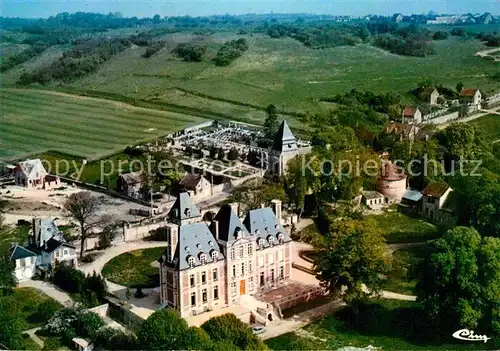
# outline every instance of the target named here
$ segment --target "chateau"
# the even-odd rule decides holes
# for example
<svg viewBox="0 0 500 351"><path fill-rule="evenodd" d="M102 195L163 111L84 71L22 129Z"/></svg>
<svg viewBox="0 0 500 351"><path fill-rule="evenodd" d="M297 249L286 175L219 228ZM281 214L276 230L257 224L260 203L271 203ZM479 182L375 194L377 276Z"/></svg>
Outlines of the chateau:
<svg viewBox="0 0 500 351"><path fill-rule="evenodd" d="M162 304L178 310L182 316L194 315L217 308L238 304L240 296L272 289L291 278L291 239L281 224L281 202L277 200L272 201L272 208L262 208L251 210L242 221L230 205L224 205L209 224L202 221L200 211L193 203L187 193L181 193L169 213L170 223L167 227L167 240L169 244L159 260L160 264L160 298Z"/></svg>

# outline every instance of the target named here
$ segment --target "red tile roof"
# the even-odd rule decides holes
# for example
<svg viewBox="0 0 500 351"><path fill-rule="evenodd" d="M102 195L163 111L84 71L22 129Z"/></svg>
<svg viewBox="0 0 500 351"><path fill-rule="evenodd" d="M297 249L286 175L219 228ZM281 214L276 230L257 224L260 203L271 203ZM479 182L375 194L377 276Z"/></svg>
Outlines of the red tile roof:
<svg viewBox="0 0 500 351"><path fill-rule="evenodd" d="M449 185L443 182L431 181L424 190L423 193L424 195L433 197L438 198L442 197L449 188L450 188Z"/></svg>
<svg viewBox="0 0 500 351"><path fill-rule="evenodd" d="M403 116L408 117L414 117L415 113L416 113L417 109L416 107L410 105L405 108L403 112Z"/></svg>
<svg viewBox="0 0 500 351"><path fill-rule="evenodd" d="M406 179L406 174L404 173L404 169L401 168L389 161L390 162L385 162L382 164L381 175L381 179L391 181L396 181Z"/></svg>
<svg viewBox="0 0 500 351"><path fill-rule="evenodd" d="M460 97L461 96L473 97L476 94L477 90L478 89L467 89L463 88L460 93Z"/></svg>

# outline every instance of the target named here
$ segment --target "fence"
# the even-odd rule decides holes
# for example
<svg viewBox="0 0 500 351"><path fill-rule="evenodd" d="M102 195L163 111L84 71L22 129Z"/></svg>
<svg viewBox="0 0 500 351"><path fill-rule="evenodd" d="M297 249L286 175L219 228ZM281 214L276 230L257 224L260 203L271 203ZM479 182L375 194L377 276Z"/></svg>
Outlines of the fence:
<svg viewBox="0 0 500 351"><path fill-rule="evenodd" d="M125 242L140 240L145 238L149 236L151 231L167 225L167 220L166 216L161 218L153 219L146 219L138 223L125 223L123 227L123 237Z"/></svg>
<svg viewBox="0 0 500 351"><path fill-rule="evenodd" d="M276 300L273 304L277 304L282 311L287 309L320 297L326 295L326 290L322 287L315 287L307 291L295 294L294 296L288 296L281 299Z"/></svg>
<svg viewBox="0 0 500 351"><path fill-rule="evenodd" d="M425 120L421 123L426 124L442 124L459 118L459 112L457 111L452 113L444 115L438 117Z"/></svg>

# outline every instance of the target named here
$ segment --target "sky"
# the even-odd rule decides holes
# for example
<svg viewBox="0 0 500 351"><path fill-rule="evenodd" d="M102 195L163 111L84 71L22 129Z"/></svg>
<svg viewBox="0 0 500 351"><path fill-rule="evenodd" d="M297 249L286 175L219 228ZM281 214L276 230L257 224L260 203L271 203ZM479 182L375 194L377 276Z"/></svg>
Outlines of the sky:
<svg viewBox="0 0 500 351"><path fill-rule="evenodd" d="M180 16L184 15L199 16L221 14L270 13L306 13L360 16L370 14L391 14L399 12L406 14L421 13L427 13L432 10L438 13L477 13L490 12L494 14L500 14L500 0L372 0L231 0L89 0L0 0L0 15L7 17L47 17L62 12L97 12L101 13L120 12L127 17L150 17L156 14L162 16Z"/></svg>

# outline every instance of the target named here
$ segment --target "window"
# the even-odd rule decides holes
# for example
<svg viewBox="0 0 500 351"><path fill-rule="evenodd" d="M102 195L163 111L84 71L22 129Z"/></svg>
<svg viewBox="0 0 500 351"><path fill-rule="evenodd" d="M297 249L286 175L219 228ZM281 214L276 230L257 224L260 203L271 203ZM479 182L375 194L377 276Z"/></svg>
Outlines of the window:
<svg viewBox="0 0 500 351"><path fill-rule="evenodd" d="M271 247L272 245L273 247L274 241L274 237L270 236L268 239L268 241Z"/></svg>
<svg viewBox="0 0 500 351"><path fill-rule="evenodd" d="M241 275L244 275L245 273L245 264L243 263L241 263Z"/></svg>
<svg viewBox="0 0 500 351"><path fill-rule="evenodd" d="M233 248L231 248L230 255L231 260L235 260L235 249Z"/></svg>
<svg viewBox="0 0 500 351"><path fill-rule="evenodd" d="M200 255L200 262L202 265L206 263L206 254L202 253Z"/></svg>
<svg viewBox="0 0 500 351"><path fill-rule="evenodd" d="M218 279L218 271L216 267L214 270L213 268L213 281L217 281Z"/></svg>
<svg viewBox="0 0 500 351"><path fill-rule="evenodd" d="M218 252L214 250L212 252L212 259L215 263L217 261L218 257Z"/></svg>
<svg viewBox="0 0 500 351"><path fill-rule="evenodd" d="M253 277L251 277L249 278L250 286L250 290L253 290L254 286L253 279Z"/></svg>
<svg viewBox="0 0 500 351"><path fill-rule="evenodd" d="M203 289L202 292L202 302L205 303L207 302L207 289Z"/></svg>
<svg viewBox="0 0 500 351"><path fill-rule="evenodd" d="M195 264L195 258L193 256L189 256L188 261L188 265L189 263L190 268L193 268Z"/></svg>
<svg viewBox="0 0 500 351"><path fill-rule="evenodd" d="M264 240L261 238L259 238L258 241L258 245L260 249L262 249L264 244Z"/></svg>
<svg viewBox="0 0 500 351"><path fill-rule="evenodd" d="M264 286L265 284L265 277L264 272L261 272L260 275L260 286Z"/></svg>
<svg viewBox="0 0 500 351"><path fill-rule="evenodd" d="M247 252L248 256L251 256L253 253L253 248L251 243L247 244Z"/></svg>
<svg viewBox="0 0 500 351"><path fill-rule="evenodd" d="M31 257L31 264L33 265L35 262L35 257Z"/></svg>
<svg viewBox="0 0 500 351"><path fill-rule="evenodd" d="M252 263L250 262L248 262L248 269L250 273L253 271Z"/></svg>
<svg viewBox="0 0 500 351"><path fill-rule="evenodd" d="M236 267L234 264L232 267L233 273L233 277L236 277Z"/></svg>
<svg viewBox="0 0 500 351"><path fill-rule="evenodd" d="M274 264L274 253L272 252L271 254L270 252L268 258L269 264Z"/></svg>
<svg viewBox="0 0 500 351"><path fill-rule="evenodd" d="M236 282L232 282L231 285L231 294L232 296L236 296Z"/></svg>
<svg viewBox="0 0 500 351"><path fill-rule="evenodd" d="M270 278L271 282L274 282L275 279L274 274L274 269L271 269L270 272Z"/></svg>
<svg viewBox="0 0 500 351"><path fill-rule="evenodd" d="M206 284L207 281L206 276L206 272L202 272L201 275L201 280L202 284Z"/></svg>
<svg viewBox="0 0 500 351"><path fill-rule="evenodd" d="M244 257L244 248L245 247L241 246L239 248L239 257L242 258Z"/></svg>
<svg viewBox="0 0 500 351"><path fill-rule="evenodd" d="M193 273L191 276L190 274L190 286L193 287L195 286L195 277Z"/></svg>
<svg viewBox="0 0 500 351"><path fill-rule="evenodd" d="M259 267L264 267L264 257L263 255L259 255L258 261L259 263Z"/></svg>
<svg viewBox="0 0 500 351"><path fill-rule="evenodd" d="M218 300L219 296L218 291L218 286L215 286L213 292L213 298L214 300Z"/></svg>
<svg viewBox="0 0 500 351"><path fill-rule="evenodd" d="M191 294L191 305L192 307L196 306L196 294L197 293L193 292Z"/></svg>
<svg viewBox="0 0 500 351"><path fill-rule="evenodd" d="M284 278L284 268L282 265L280 268L279 279L283 280Z"/></svg>
<svg viewBox="0 0 500 351"><path fill-rule="evenodd" d="M64 256L68 255L68 250L66 249L64 249L63 254Z"/></svg>
<svg viewBox="0 0 500 351"><path fill-rule="evenodd" d="M56 251L56 257L60 257L60 251L58 251L60 250Z"/></svg>
<svg viewBox="0 0 500 351"><path fill-rule="evenodd" d="M25 267L25 259L23 258L24 259L20 259L20 265L21 267Z"/></svg>
<svg viewBox="0 0 500 351"><path fill-rule="evenodd" d="M283 244L284 242L284 237L283 233L278 233L278 240L279 244Z"/></svg>
<svg viewBox="0 0 500 351"><path fill-rule="evenodd" d="M281 248L278 252L278 258L279 262L282 262L284 259L284 250L282 249Z"/></svg>

